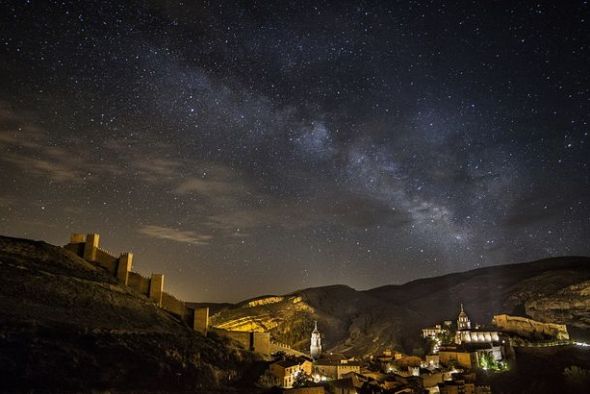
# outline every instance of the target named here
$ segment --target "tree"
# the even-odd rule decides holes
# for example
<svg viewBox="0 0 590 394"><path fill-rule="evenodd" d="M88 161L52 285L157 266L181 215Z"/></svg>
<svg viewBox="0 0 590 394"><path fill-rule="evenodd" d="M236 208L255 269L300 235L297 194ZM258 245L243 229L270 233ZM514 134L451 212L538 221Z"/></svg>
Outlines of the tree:
<svg viewBox="0 0 590 394"><path fill-rule="evenodd" d="M573 365L564 369L563 374L568 385L569 386L575 389L578 389L590 387L590 370L585 369L578 366Z"/></svg>
<svg viewBox="0 0 590 394"><path fill-rule="evenodd" d="M310 385L310 383L313 383L312 377L306 374L302 371L301 371L295 376L295 380L293 383L293 387L297 388L298 387L306 387Z"/></svg>

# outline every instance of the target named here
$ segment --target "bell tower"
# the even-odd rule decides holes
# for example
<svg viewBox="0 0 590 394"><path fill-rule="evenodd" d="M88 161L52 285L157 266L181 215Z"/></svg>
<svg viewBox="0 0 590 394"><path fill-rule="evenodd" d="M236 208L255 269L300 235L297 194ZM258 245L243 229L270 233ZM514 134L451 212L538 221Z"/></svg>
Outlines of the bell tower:
<svg viewBox="0 0 590 394"><path fill-rule="evenodd" d="M311 356L314 361L320 358L322 350L321 341L321 335L318 329L317 325L317 321L315 321L315 326L313 331L312 332L311 337L310 354Z"/></svg>
<svg viewBox="0 0 590 394"><path fill-rule="evenodd" d="M457 326L458 330L469 330L471 327L471 323L469 318L465 311L464 310L462 302L461 304L461 308L457 321Z"/></svg>

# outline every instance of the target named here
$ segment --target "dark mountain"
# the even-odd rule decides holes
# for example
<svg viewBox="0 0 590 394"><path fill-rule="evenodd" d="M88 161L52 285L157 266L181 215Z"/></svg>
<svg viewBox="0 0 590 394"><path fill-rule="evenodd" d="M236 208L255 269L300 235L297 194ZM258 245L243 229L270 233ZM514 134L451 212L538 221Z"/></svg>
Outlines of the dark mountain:
<svg viewBox="0 0 590 394"><path fill-rule="evenodd" d="M0 383L3 391L25 391L39 389L46 391L130 390L211 392L226 389L228 384L238 381L253 363L252 354L228 347L221 339L205 338L157 307L145 297L120 284L109 274L64 249L41 242L0 237Z"/></svg>
<svg viewBox="0 0 590 394"><path fill-rule="evenodd" d="M391 285L360 292L346 286L333 286L305 289L283 296L265 296L224 308L212 318L214 324L237 329L269 329L277 339L303 350L307 348L313 320L318 320L328 348L333 351L359 353L378 350L385 347L395 347L410 351L420 344L419 329L441 321L456 319L461 301L473 322L488 324L494 314L504 313L521 315L548 322L566 323L575 335L585 337L590 331L590 257L560 257L526 263L489 267L414 281L401 285Z"/></svg>

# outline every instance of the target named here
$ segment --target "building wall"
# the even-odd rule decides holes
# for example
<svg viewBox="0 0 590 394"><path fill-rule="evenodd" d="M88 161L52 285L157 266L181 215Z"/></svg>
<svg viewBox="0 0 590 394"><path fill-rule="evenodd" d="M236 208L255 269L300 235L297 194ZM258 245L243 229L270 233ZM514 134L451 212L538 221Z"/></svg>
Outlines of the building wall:
<svg viewBox="0 0 590 394"><path fill-rule="evenodd" d="M344 375L351 372L360 373L360 367L361 366L357 365L340 364L337 368L337 379L341 379Z"/></svg>
<svg viewBox="0 0 590 394"><path fill-rule="evenodd" d="M302 362L304 363L291 366L286 368L282 366L277 362L271 364L269 369L273 377L276 384L282 387L287 388L291 388L295 382L296 378L299 373L303 373L311 376L311 363L307 361Z"/></svg>
<svg viewBox="0 0 590 394"><path fill-rule="evenodd" d="M318 374L334 380L343 378L343 376L351 372L360 373L360 366L351 364L317 364L317 363L313 365L313 374Z"/></svg>
<svg viewBox="0 0 590 394"><path fill-rule="evenodd" d="M472 368L475 360L472 354L468 352L463 352L444 350L440 350L438 356L439 354L439 359L441 364L446 366L453 362L465 368Z"/></svg>
<svg viewBox="0 0 590 394"><path fill-rule="evenodd" d="M528 336L536 334L542 334L562 340L569 340L569 334L566 325L560 324L539 322L534 320L518 316L512 316L505 314L494 316L492 321L501 331L512 332L524 336Z"/></svg>
<svg viewBox="0 0 590 394"><path fill-rule="evenodd" d="M286 369L278 364L279 363L272 363L269 368L270 372L274 379L274 384L279 386L282 387L289 387L291 386L286 386L287 382L286 381Z"/></svg>
<svg viewBox="0 0 590 394"><path fill-rule="evenodd" d="M314 364L313 369L313 374L319 374L320 376L324 376L328 378L333 380L338 379L338 374L337 365L322 365Z"/></svg>
<svg viewBox="0 0 590 394"><path fill-rule="evenodd" d="M491 342L499 342L499 333L496 331L480 331L462 330L456 332L456 343L468 343Z"/></svg>

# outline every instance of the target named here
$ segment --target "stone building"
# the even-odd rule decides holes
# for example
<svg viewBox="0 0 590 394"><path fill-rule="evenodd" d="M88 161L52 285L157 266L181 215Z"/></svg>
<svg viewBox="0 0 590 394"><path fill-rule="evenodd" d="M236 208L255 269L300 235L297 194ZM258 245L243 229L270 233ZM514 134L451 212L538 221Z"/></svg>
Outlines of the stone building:
<svg viewBox="0 0 590 394"><path fill-rule="evenodd" d="M321 339L321 335L318 329L317 322L316 320L315 322L315 326L313 331L312 332L311 337L310 354L312 358L314 361L320 358L322 350Z"/></svg>
<svg viewBox="0 0 590 394"><path fill-rule="evenodd" d="M454 365L469 369L480 367L480 363L484 356L491 356L494 361L500 361L504 358L502 346L492 343L468 343L460 345L441 348L438 354L440 364L446 366Z"/></svg>
<svg viewBox="0 0 590 394"><path fill-rule="evenodd" d="M292 358L289 359L278 361L271 364L269 368L270 373L273 378L273 384L285 388L291 388L300 374L311 376L312 372L312 364L309 360L302 358Z"/></svg>
<svg viewBox="0 0 590 394"><path fill-rule="evenodd" d="M457 320L457 330L455 334L455 344L470 343L500 342L500 335L498 331L481 329L477 328L473 329L471 327L471 322L461 303L461 308Z"/></svg>
<svg viewBox="0 0 590 394"><path fill-rule="evenodd" d="M313 376L315 381L342 379L347 374L353 372L359 374L360 372L360 365L358 362L344 359L325 358L325 359L314 360L313 367Z"/></svg>

